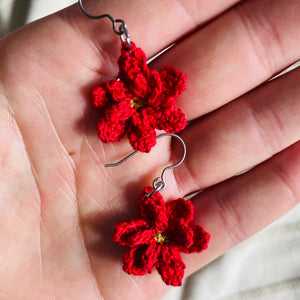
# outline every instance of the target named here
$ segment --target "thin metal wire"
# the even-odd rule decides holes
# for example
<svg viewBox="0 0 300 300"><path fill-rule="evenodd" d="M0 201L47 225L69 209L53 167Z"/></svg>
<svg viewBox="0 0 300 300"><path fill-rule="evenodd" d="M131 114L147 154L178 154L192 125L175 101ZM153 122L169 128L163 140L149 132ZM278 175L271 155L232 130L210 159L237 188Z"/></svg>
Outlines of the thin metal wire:
<svg viewBox="0 0 300 300"><path fill-rule="evenodd" d="M181 143L183 147L183 153L182 157L177 163L167 167L163 169L161 176L156 178L153 182L153 186L154 190L150 193L145 196L150 197L158 191L163 190L165 187L165 183L164 176L166 171L172 169L181 165L184 160L186 156L186 146L182 138L175 134L173 134L163 133L157 137L157 140L165 136L171 136L177 138ZM132 157L140 151L136 150L118 162L115 163L105 164L105 167L113 167L121 165L123 163Z"/></svg>
<svg viewBox="0 0 300 300"><path fill-rule="evenodd" d="M130 36L128 31L127 26L124 20L120 19L113 19L113 17L112 16L108 14L104 14L96 16L89 14L84 8L82 2L82 0L78 0L79 5L83 13L88 17L94 19L99 19L107 17L108 18L111 20L113 27L113 31L118 35L119 35L122 42L126 41L127 45L130 49L131 46L130 41ZM119 27L117 28L117 23L121 23Z"/></svg>

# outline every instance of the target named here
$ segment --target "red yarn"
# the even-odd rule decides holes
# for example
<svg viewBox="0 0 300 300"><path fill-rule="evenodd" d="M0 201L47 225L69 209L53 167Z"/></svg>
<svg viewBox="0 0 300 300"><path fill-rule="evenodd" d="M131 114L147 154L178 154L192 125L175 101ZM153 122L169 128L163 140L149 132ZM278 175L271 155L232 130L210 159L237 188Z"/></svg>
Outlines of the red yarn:
<svg viewBox="0 0 300 300"><path fill-rule="evenodd" d="M147 198L145 195L153 191L152 187L146 186L138 202L138 208L141 219L137 219L117 224L113 236L113 240L117 242L122 246L127 246L131 248L125 255L123 259L123 268L125 272L135 275L143 275L147 273L151 273L154 266L156 267L163 280L167 285L180 286L184 275L185 264L182 261L180 252L188 253L199 252L207 248L210 236L201 226L188 224L193 220L194 214L194 206L190 201L179 198L179 199L165 203L161 195L158 191L152 196Z"/></svg>
<svg viewBox="0 0 300 300"><path fill-rule="evenodd" d="M119 67L119 80L111 80L94 88L92 92L92 99L95 107L101 108L102 114L98 123L98 134L100 139L105 142L110 142L119 141L127 131L130 142L134 149L143 152L149 152L156 142L156 136L155 129L159 129L164 130L168 133L175 133L184 129L186 125L187 121L185 116L181 109L176 107L175 98L182 93L186 86L186 78L185 74L169 66L159 71L148 69L145 53L132 42L130 50L127 46L126 42L122 43L121 55L118 61Z"/></svg>

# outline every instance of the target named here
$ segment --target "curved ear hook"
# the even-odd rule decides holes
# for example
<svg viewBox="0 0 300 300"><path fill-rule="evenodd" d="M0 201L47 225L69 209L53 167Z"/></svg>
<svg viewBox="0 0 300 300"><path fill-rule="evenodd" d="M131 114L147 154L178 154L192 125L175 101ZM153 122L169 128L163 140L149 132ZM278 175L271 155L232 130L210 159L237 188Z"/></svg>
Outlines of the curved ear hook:
<svg viewBox="0 0 300 300"><path fill-rule="evenodd" d="M85 15L90 18L95 19L99 19L104 18L106 17L110 19L113 25L113 31L118 35L119 35L122 42L126 41L128 47L130 48L130 38L129 40L130 35L129 35L126 23L121 19L113 19L113 17L112 16L108 14L104 14L96 16L89 14L84 8L82 2L82 0L78 0L78 1L80 8ZM120 27L119 25L119 29L118 31L116 27L117 23L121 23Z"/></svg>
<svg viewBox="0 0 300 300"><path fill-rule="evenodd" d="M163 169L161 176L157 178L153 181L153 186L154 190L149 194L145 196L150 197L158 191L163 190L165 187L165 183L164 176L166 171L174 168L182 164L186 156L186 146L182 138L175 134L172 134L164 133L160 135L156 138L158 139L165 136L171 136L177 138L181 143L183 147L183 154L181 159L177 163L167 167ZM113 167L121 165L124 162L136 154L141 151L136 150L118 162L115 163L105 164L105 167Z"/></svg>

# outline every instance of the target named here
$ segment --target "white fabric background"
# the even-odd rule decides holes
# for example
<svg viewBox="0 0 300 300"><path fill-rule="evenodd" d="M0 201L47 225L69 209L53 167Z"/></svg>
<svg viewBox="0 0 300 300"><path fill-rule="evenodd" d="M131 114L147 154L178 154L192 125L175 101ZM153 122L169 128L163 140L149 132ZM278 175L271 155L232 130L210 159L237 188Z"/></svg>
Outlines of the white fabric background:
<svg viewBox="0 0 300 300"><path fill-rule="evenodd" d="M213 262L198 272L184 280L183 286L179 288L173 288L162 300L193 300L197 299L214 300L300 300L300 206L298 205L295 209L256 235L217 259ZM30 8L27 13L26 22L32 21L54 12L62 8L75 2L74 0L34 0L26 2L31 3ZM12 25L17 23L12 22L11 18L18 18L18 14L14 13L13 4L19 3L26 0L0 0L0 36L13 29ZM24 12L24 8L20 7L20 13Z"/></svg>

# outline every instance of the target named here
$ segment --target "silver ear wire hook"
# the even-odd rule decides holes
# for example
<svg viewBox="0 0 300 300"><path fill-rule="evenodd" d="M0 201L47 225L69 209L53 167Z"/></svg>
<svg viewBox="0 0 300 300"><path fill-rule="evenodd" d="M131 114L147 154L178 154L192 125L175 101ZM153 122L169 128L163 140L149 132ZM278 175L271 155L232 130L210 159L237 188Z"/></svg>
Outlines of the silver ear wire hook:
<svg viewBox="0 0 300 300"><path fill-rule="evenodd" d="M96 16L89 14L84 8L82 2L82 0L78 0L79 5L83 13L88 17L94 19L99 19L104 18L106 17L110 19L113 25L113 31L118 35L119 35L122 42L126 41L128 48L132 47L131 46L130 41L130 35L129 35L126 23L121 19L113 19L113 17L112 16L108 14L104 14ZM117 28L117 23L121 23L118 29Z"/></svg>
<svg viewBox="0 0 300 300"><path fill-rule="evenodd" d="M173 134L163 133L157 137L157 140L165 136L171 136L177 138L181 143L183 147L183 154L181 159L177 163L167 167L163 169L161 176L156 178L153 182L153 186L154 190L150 193L146 195L146 197L150 197L156 193L157 192L164 189L165 187L165 183L164 176L166 171L174 168L182 164L186 156L186 146L182 138L175 134ZM136 150L118 162L115 163L105 164L105 167L113 167L121 165L123 163L136 154L141 151Z"/></svg>

